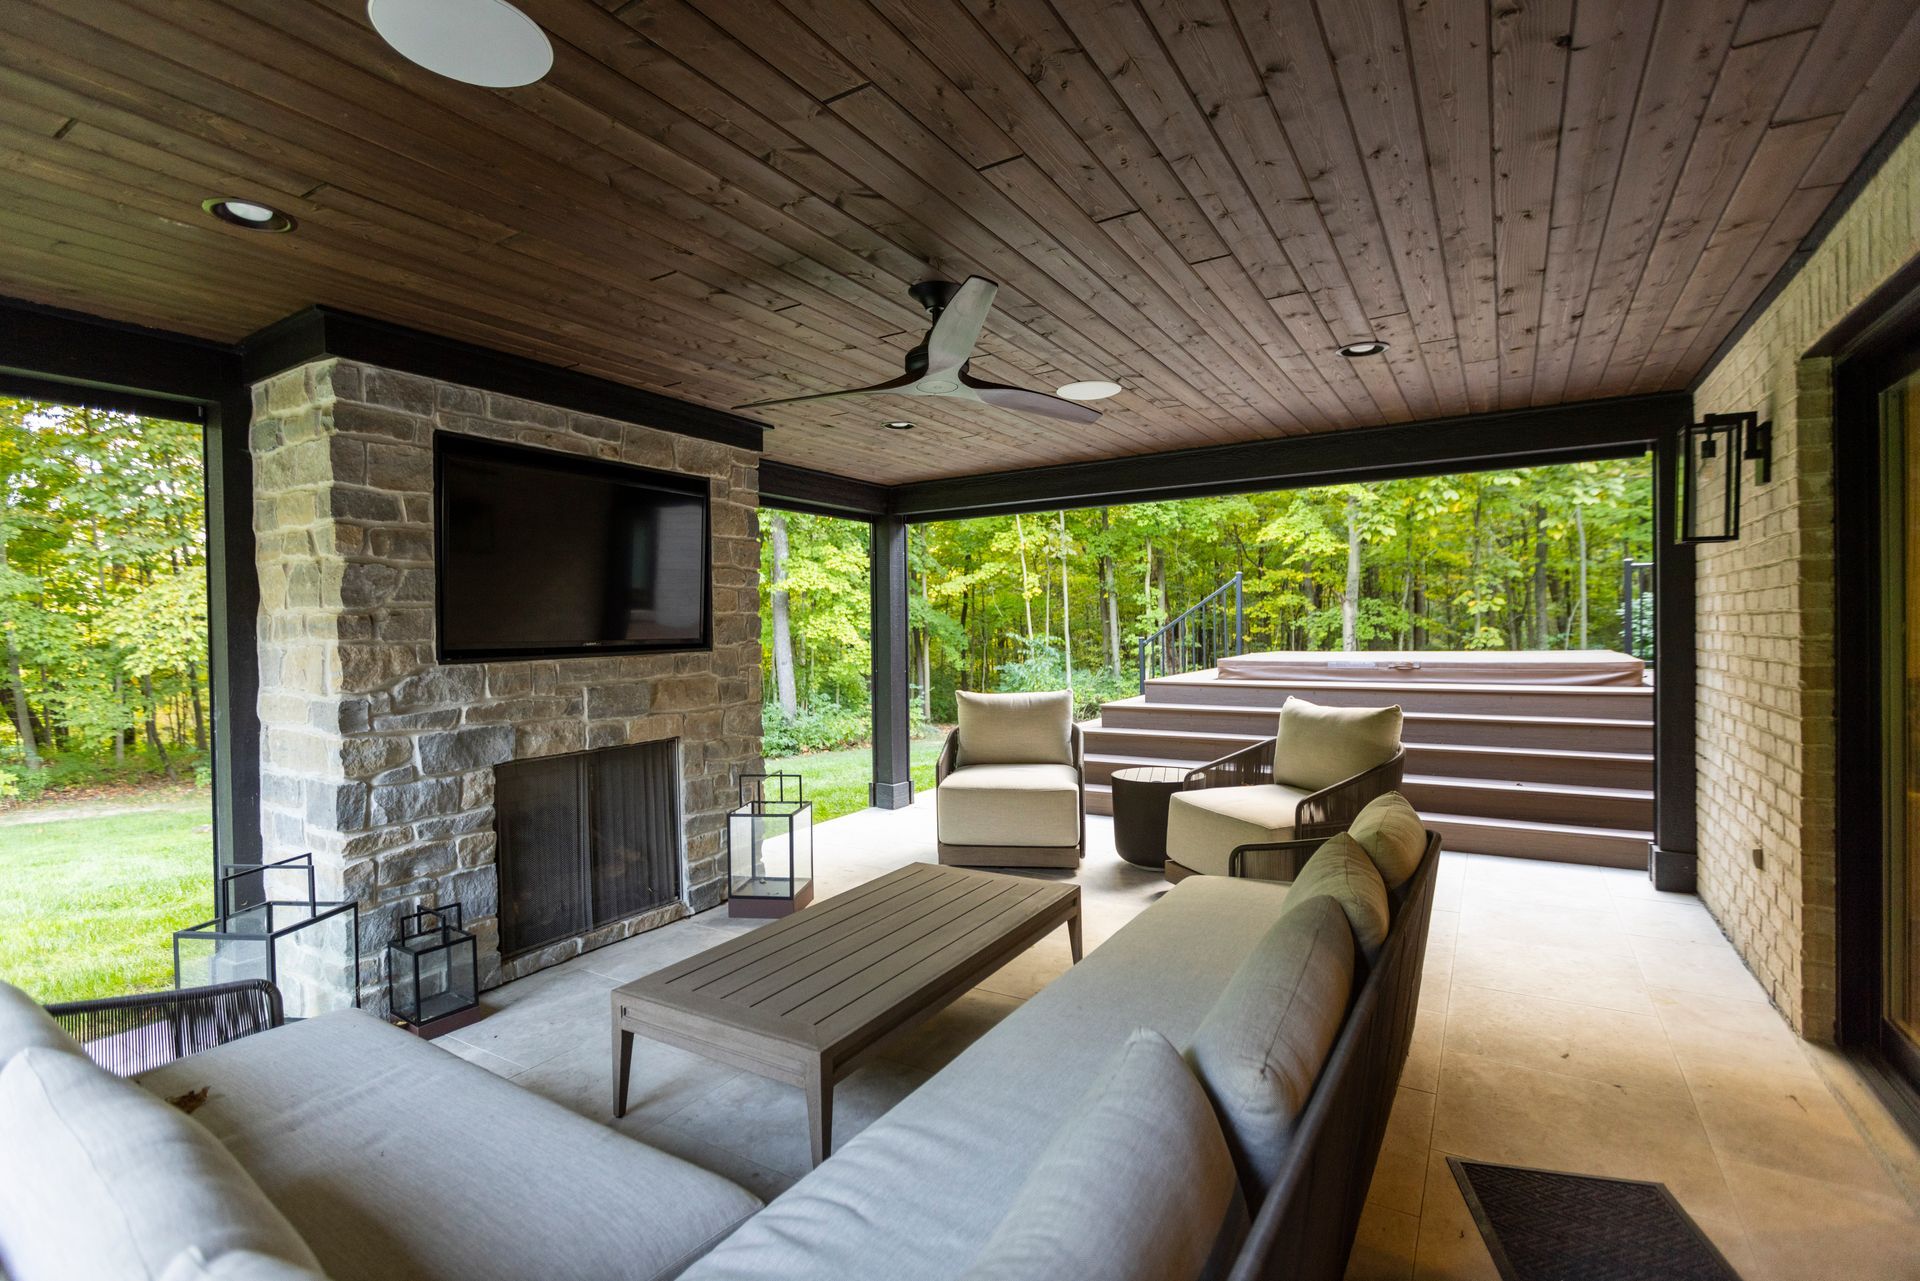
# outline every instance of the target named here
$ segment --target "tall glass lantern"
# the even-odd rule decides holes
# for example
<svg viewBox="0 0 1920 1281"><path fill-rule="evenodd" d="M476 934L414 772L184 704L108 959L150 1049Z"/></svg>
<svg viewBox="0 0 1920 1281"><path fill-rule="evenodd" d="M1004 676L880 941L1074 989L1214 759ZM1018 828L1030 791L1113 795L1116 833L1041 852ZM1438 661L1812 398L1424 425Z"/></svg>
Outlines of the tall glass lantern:
<svg viewBox="0 0 1920 1281"><path fill-rule="evenodd" d="M780 918L807 906L813 898L813 819L811 802L804 799L802 778L795 773L745 774L740 779L740 804L729 816L728 849L729 871L729 915L741 917Z"/></svg>

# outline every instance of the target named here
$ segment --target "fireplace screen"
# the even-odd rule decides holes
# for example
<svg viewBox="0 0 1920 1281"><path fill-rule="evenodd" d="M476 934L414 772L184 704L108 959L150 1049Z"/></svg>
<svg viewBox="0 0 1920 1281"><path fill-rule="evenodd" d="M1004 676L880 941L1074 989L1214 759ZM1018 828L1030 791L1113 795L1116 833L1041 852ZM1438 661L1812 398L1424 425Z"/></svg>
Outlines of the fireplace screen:
<svg viewBox="0 0 1920 1281"><path fill-rule="evenodd" d="M503 764L496 769L496 827L498 835L501 953L510 958L676 900L680 892L680 808L677 740Z"/></svg>

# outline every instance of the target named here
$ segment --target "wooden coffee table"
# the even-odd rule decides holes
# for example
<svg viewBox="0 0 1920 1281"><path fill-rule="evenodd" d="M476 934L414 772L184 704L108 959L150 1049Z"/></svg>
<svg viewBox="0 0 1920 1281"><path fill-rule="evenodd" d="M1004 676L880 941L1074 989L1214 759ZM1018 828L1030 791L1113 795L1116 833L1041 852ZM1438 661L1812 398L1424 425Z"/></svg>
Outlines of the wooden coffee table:
<svg viewBox="0 0 1920 1281"><path fill-rule="evenodd" d="M934 864L913 864L619 988L612 993L615 1117L625 1115L634 1035L647 1036L807 1090L813 1162L819 1165L830 1149L832 1087L883 1044L931 1016L1061 924L1067 925L1074 962L1083 955L1079 886Z"/></svg>

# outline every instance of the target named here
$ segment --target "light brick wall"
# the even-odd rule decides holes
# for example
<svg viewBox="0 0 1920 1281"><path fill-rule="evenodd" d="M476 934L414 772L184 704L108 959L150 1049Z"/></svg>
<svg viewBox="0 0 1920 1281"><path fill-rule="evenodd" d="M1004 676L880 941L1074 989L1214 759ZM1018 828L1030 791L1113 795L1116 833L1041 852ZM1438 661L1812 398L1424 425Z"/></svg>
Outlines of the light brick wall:
<svg viewBox="0 0 1920 1281"><path fill-rule="evenodd" d="M1698 847L1700 896L1795 1029L1811 1039L1832 1040L1835 1015L1834 877L1835 779L1832 450L1833 398L1831 362L1804 353L1920 249L1920 133L1909 135L1800 271L1727 355L1704 376L1693 397L1696 414L1752 409L1775 424L1772 483L1754 486L1752 464L1746 464L1740 541L1702 547L1698 556Z"/></svg>
<svg viewBox="0 0 1920 1281"><path fill-rule="evenodd" d="M255 525L261 593L259 626L262 822L268 858L313 851L323 898L356 898L362 911L361 995L370 1008L385 1008L384 950L399 915L458 899L478 940L486 986L722 901L725 818L741 771L758 769L761 748L756 455L749 451L343 361L326 360L282 373L254 388ZM437 431L473 435L709 477L712 502L714 644L711 651L439 666L433 649L432 438ZM680 739L685 833L683 902L521 958L502 968L498 946L492 768L501 762L660 739Z"/></svg>

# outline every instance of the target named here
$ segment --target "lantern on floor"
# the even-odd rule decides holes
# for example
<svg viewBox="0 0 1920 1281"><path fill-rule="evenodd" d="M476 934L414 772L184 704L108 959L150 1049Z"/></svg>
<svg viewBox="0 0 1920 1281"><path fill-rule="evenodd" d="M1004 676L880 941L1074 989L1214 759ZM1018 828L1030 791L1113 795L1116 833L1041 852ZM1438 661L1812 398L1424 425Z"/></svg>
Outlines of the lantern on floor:
<svg viewBox="0 0 1920 1281"><path fill-rule="evenodd" d="M430 1038L473 1021L478 1011L477 948L476 938L463 930L463 912L459 902L420 910L401 918L398 933L388 949L388 976L391 1013L419 1035Z"/></svg>
<svg viewBox="0 0 1920 1281"><path fill-rule="evenodd" d="M813 819L811 803L804 799L802 778L795 773L745 774L740 779L740 804L728 817L729 912L730 916L768 918L782 917L807 906L813 897Z"/></svg>
<svg viewBox="0 0 1920 1281"><path fill-rule="evenodd" d="M177 989L264 978L279 990L287 1018L302 1019L359 1003L359 913L355 900L320 900L317 895L318 879L313 857L310 852L271 862L228 865L220 874L216 894L217 917L173 933L174 982Z"/></svg>

